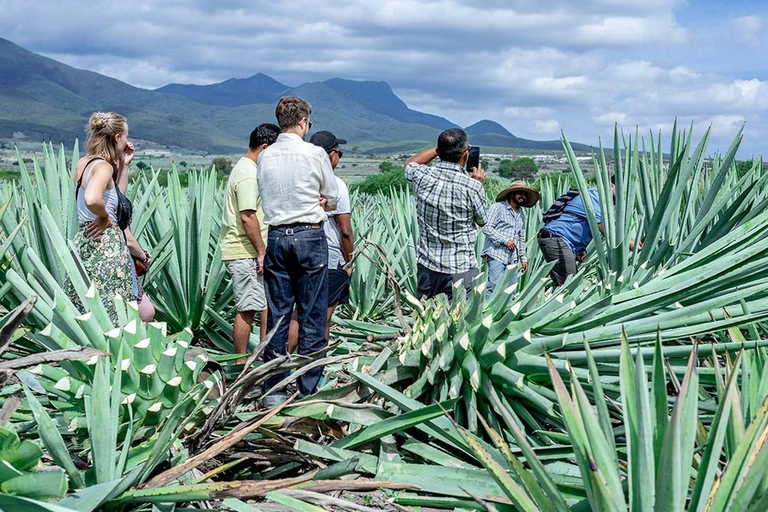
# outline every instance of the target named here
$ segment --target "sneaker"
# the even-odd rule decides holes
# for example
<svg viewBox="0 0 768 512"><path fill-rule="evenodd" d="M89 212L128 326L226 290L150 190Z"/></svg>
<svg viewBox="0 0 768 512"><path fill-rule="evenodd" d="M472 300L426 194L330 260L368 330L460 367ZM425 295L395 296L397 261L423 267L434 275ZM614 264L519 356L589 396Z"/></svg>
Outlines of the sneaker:
<svg viewBox="0 0 768 512"><path fill-rule="evenodd" d="M288 397L287 393L274 392L269 395L263 398L262 398L261 402L263 407L271 409L280 405L287 401Z"/></svg>

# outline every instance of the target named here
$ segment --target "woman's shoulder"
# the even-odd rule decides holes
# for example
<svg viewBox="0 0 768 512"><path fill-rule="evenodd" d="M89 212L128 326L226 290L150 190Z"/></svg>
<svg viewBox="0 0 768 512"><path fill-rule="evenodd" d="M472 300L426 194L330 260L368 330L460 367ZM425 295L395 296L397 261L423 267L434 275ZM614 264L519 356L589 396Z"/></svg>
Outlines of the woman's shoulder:
<svg viewBox="0 0 768 512"><path fill-rule="evenodd" d="M113 172L112 166L103 158L91 155L86 155L79 159L76 166L75 175L76 179L84 177L90 182L90 177L96 174L108 175L111 176ZM88 171L88 175L84 176L82 175ZM91 169L86 169L87 166Z"/></svg>

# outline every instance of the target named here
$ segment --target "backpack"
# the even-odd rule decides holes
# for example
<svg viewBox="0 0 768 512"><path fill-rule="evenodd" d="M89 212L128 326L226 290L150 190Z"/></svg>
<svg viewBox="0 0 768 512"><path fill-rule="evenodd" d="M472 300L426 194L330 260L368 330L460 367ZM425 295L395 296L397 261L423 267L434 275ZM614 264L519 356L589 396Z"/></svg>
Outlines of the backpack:
<svg viewBox="0 0 768 512"><path fill-rule="evenodd" d="M568 192L558 197L550 207L543 213L543 222L546 224L559 218L566 207L573 199L579 195L578 189L570 189Z"/></svg>

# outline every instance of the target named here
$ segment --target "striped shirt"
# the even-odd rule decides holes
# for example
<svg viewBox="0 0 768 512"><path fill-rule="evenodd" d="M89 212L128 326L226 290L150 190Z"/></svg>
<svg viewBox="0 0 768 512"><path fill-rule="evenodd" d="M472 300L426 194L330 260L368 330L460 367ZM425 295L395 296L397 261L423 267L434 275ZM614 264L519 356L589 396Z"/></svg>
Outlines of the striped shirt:
<svg viewBox="0 0 768 512"><path fill-rule="evenodd" d="M439 161L436 167L412 163L405 167L405 176L414 191L419 231L419 242L417 250L417 261L430 270L447 274L461 273L479 267L474 250L477 235L477 225L482 226L486 224L486 197L482 184L466 174L464 168L454 163Z"/></svg>
<svg viewBox="0 0 768 512"><path fill-rule="evenodd" d="M486 237L482 255L487 256L506 265L527 261L527 256L525 246L525 214L521 206L516 210L506 201L501 201L493 204L488 211L488 222L482 230ZM516 246L511 252L505 245L508 240L512 240Z"/></svg>

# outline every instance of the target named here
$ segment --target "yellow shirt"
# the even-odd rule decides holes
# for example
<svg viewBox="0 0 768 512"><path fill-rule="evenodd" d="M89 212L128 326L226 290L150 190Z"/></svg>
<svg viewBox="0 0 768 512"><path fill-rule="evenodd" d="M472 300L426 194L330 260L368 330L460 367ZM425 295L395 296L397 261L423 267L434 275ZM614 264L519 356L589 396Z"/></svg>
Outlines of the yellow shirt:
<svg viewBox="0 0 768 512"><path fill-rule="evenodd" d="M228 181L223 208L220 239L222 260L226 261L249 258L256 258L258 252L247 237L244 227L240 218L240 212L246 210L255 210L261 229L261 236L266 245L268 227L264 224L263 219L262 203L258 188L256 163L246 157L242 157L233 168Z"/></svg>

